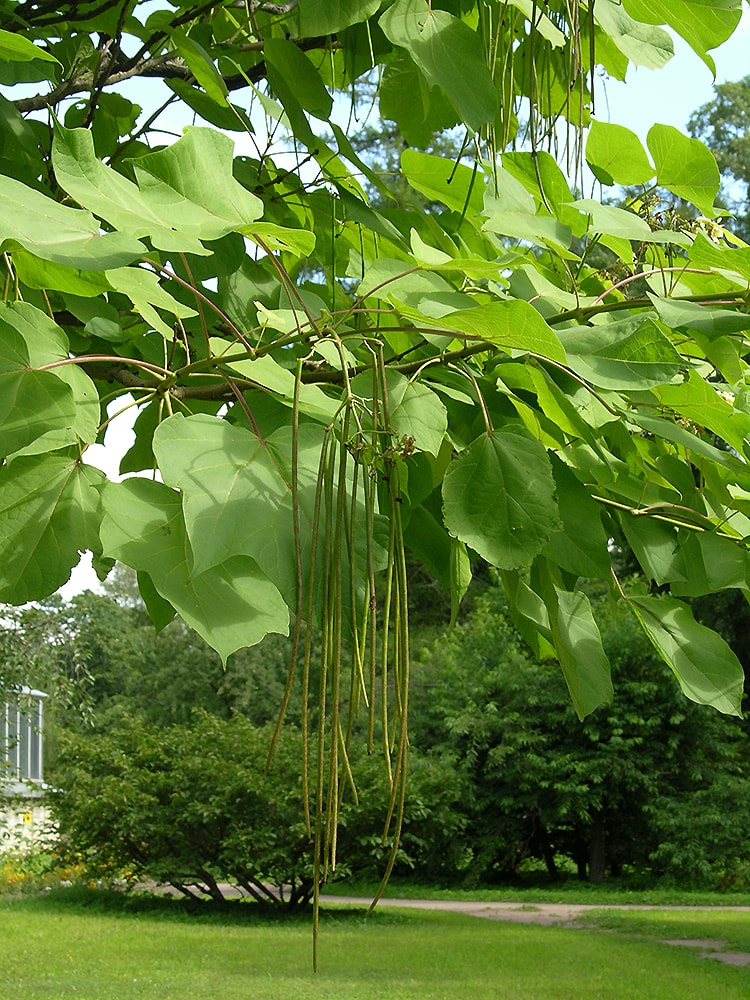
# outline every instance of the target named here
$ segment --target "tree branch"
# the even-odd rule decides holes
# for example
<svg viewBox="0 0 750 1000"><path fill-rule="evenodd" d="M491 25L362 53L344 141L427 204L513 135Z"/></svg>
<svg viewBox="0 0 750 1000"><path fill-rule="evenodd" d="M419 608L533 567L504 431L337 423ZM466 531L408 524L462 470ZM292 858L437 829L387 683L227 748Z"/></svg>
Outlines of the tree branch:
<svg viewBox="0 0 750 1000"><path fill-rule="evenodd" d="M185 80L192 83L194 78L186 63L171 51L142 61L135 65L123 68L126 64L119 60L104 79L97 82L99 91L135 77ZM50 92L16 100L12 102L18 111L23 114L53 106L62 100L75 94L92 89L92 78L89 72L62 82ZM261 61L243 73L225 77L224 81L230 93L267 78L266 61ZM294 40L302 52L329 48L331 44L326 36ZM262 51L263 42L247 43L244 49Z"/></svg>
<svg viewBox="0 0 750 1000"><path fill-rule="evenodd" d="M55 2L39 3L27 2L16 9L14 16L23 20L30 26L38 27L63 22L72 22L81 23L90 20L116 6L121 0L105 0L91 10L81 10L88 4L75 2L66 4Z"/></svg>

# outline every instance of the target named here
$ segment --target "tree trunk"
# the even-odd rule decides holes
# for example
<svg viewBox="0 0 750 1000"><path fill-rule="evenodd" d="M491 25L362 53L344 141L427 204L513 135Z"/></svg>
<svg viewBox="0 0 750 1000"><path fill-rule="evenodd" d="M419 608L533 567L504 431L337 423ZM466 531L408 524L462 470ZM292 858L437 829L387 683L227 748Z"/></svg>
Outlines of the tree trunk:
<svg viewBox="0 0 750 1000"><path fill-rule="evenodd" d="M604 880L606 872L606 835L603 820L600 814L594 814L592 820L590 831L589 858L589 881L593 883L599 883Z"/></svg>
<svg viewBox="0 0 750 1000"><path fill-rule="evenodd" d="M538 835L542 850L542 852L548 874L553 881L559 879L559 872L557 868L551 843L545 826L540 823L538 829Z"/></svg>

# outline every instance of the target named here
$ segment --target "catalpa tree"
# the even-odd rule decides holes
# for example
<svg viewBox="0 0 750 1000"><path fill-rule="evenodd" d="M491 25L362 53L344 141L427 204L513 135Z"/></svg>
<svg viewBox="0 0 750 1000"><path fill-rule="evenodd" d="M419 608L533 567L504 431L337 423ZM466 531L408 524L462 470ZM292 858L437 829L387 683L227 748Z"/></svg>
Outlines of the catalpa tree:
<svg viewBox="0 0 750 1000"><path fill-rule="evenodd" d="M551 0L337 0L178 2L0 2L0 179L3 300L0 304L0 601L21 604L43 598L65 583L84 549L103 575L116 559L136 570L142 595L157 627L178 614L224 657L273 633L294 635L290 680L315 710L301 722L316 735L310 800L321 872L335 853L335 814L349 774L346 750L358 713L389 759L395 820L404 806L409 660L407 564L418 561L461 603L476 556L498 569L519 631L538 656L558 659L580 717L612 698L609 667L582 580L600 580L631 610L689 698L738 714L744 679L738 662L721 637L695 621L684 598L735 587L747 593L750 502L748 379L750 251L718 224L719 169L706 147L669 126L654 125L645 146L629 129L593 116L596 77L624 78L630 63L658 70L673 54L672 27L712 69L711 50L731 35L741 17L741 0ZM415 200L389 207L389 186L352 147L351 136L368 114L394 122L405 140L400 171ZM107 440L127 407L136 407L135 443L121 461L122 482L111 482L87 461L88 445ZM652 590L616 578L611 553L618 544L632 550ZM434 134L451 128L463 138L462 155L451 161L422 151ZM687 211L663 211L649 194L658 186ZM618 186L635 187L642 195L616 208ZM600 198L582 197L581 178L594 176Z"/></svg>

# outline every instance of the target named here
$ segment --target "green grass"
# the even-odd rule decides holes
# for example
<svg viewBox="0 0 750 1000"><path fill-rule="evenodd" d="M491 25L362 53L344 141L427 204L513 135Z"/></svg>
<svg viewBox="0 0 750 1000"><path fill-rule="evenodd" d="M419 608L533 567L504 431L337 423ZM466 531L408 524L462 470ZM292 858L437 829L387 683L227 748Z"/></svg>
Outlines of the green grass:
<svg viewBox="0 0 750 1000"><path fill-rule="evenodd" d="M598 911L586 916L581 921L624 934L637 935L657 940L714 939L726 942L728 950L742 951L750 954L750 913L745 912L709 911L680 911L637 911L633 912L611 911Z"/></svg>
<svg viewBox="0 0 750 1000"><path fill-rule="evenodd" d="M116 898L104 893L54 892L45 897L0 900L0 966L5 995L32 1000L213 1000L221 995L237 1000L500 1000L680 1000L745 1000L750 993L750 971L699 959L692 951L632 936L632 932L662 935L659 921L623 925L625 934L518 925L435 912L384 911L366 919L359 910L331 910L325 914L321 930L321 969L316 976L310 969L311 935L309 917L270 921L259 918L249 905L186 907L164 899ZM702 915L691 914L690 936L731 938Z"/></svg>

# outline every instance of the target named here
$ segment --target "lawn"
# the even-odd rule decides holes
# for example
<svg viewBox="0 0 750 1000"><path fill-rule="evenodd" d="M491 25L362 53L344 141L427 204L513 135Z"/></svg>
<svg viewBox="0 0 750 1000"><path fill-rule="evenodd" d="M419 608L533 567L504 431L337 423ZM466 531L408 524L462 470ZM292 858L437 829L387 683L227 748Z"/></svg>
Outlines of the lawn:
<svg viewBox="0 0 750 1000"><path fill-rule="evenodd" d="M659 940L712 939L725 941L728 949L750 953L750 913L718 910L697 912L684 910L666 911L599 911L583 917L579 922L594 924L598 927L624 934L631 934Z"/></svg>
<svg viewBox="0 0 750 1000"><path fill-rule="evenodd" d="M214 1000L218 995L238 1000L416 1000L642 1000L745 1000L750 994L750 970L699 959L692 950L668 946L650 938L662 936L663 927L652 913L653 924L624 925L621 933L509 924L438 912L383 911L366 920L360 911L328 910L321 927L321 970L315 975L310 970L311 933L309 919L263 921L246 904L218 909L209 905L190 912L170 900L112 900L109 896L58 891L43 897L0 900L0 968L4 995L23 996L25 1000L133 1000L139 998L166 1000ZM725 934L701 915L691 914L690 936L715 937Z"/></svg>

